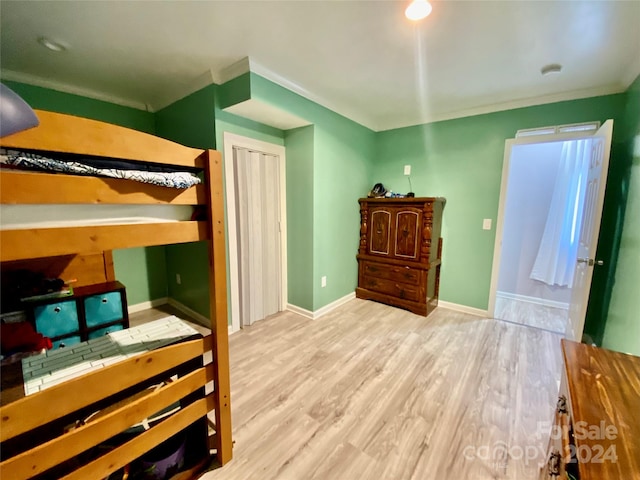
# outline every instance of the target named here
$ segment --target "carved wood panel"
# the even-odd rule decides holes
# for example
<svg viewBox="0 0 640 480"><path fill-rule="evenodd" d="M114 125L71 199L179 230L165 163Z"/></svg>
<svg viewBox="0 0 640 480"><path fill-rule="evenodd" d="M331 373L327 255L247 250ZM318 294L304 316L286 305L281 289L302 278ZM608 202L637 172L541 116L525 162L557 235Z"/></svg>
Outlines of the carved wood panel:
<svg viewBox="0 0 640 480"><path fill-rule="evenodd" d="M419 253L418 244L420 215L418 211L404 210L399 210L396 214L395 247L395 255L401 257L413 259L417 258Z"/></svg>
<svg viewBox="0 0 640 480"><path fill-rule="evenodd" d="M388 255L389 253L391 214L388 210L382 209L371 209L371 216L370 247L370 253L383 254Z"/></svg>

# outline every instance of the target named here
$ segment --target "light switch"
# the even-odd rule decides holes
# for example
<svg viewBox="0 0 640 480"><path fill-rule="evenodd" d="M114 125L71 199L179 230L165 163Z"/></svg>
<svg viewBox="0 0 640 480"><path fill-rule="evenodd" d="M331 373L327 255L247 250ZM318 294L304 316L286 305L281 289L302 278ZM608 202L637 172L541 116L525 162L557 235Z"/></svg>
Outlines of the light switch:
<svg viewBox="0 0 640 480"><path fill-rule="evenodd" d="M483 230L491 230L492 223L492 219L484 219L483 222Z"/></svg>
<svg viewBox="0 0 640 480"><path fill-rule="evenodd" d="M405 165L404 168L404 175L410 175L411 173L411 165Z"/></svg>

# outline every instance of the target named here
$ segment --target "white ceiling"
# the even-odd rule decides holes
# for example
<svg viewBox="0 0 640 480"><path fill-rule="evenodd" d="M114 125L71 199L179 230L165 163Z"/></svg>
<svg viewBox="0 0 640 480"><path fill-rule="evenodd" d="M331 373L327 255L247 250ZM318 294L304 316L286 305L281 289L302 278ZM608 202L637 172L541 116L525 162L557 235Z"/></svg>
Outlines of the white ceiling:
<svg viewBox="0 0 640 480"><path fill-rule="evenodd" d="M434 1L432 15L416 25L402 16L408 1L109 1L0 1L0 63L3 78L22 81L155 111L208 83L224 81L236 63L249 56L252 70L372 129L383 130L431 121L554 101L624 91L640 72L640 1ZM68 44L68 51L57 53L46 50L36 41L41 35ZM542 77L539 69L550 62L564 65L562 73Z"/></svg>

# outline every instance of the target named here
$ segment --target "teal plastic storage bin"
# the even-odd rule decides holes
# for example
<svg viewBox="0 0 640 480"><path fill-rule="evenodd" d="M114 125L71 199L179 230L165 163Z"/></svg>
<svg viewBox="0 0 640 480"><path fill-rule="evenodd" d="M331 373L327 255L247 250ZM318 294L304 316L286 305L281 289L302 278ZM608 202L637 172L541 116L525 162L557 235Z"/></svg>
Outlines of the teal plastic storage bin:
<svg viewBox="0 0 640 480"><path fill-rule="evenodd" d="M108 334L109 333L121 330L123 329L123 325L121 324L116 324L111 326L102 328L88 333L88 339L91 339L101 337Z"/></svg>
<svg viewBox="0 0 640 480"><path fill-rule="evenodd" d="M47 337L56 337L78 331L79 327L78 315L75 300L69 300L35 307L34 314L36 330Z"/></svg>
<svg viewBox="0 0 640 480"><path fill-rule="evenodd" d="M123 308L121 295L119 291L100 294L88 297L84 299L85 314L86 324L89 329L107 323L119 320L123 318Z"/></svg>

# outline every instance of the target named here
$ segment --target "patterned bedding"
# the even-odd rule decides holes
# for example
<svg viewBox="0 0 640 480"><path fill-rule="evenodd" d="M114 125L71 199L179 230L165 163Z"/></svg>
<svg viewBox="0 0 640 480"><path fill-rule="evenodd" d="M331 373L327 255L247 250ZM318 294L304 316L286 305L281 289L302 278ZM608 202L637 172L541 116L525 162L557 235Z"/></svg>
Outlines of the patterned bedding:
<svg viewBox="0 0 640 480"><path fill-rule="evenodd" d="M114 160L95 159L67 160L49 158L35 153L5 149L0 149L0 164L32 170L41 170L73 174L135 180L140 182L181 189L185 189L202 182L193 172L182 171L163 171L163 169L145 165L143 169L137 164Z"/></svg>

